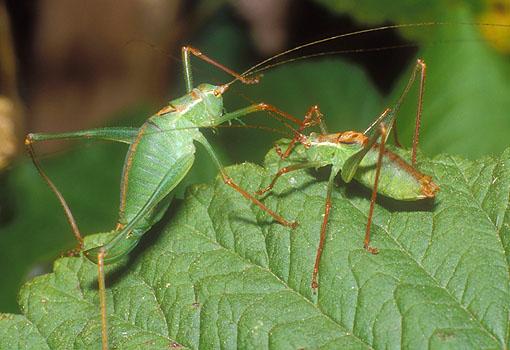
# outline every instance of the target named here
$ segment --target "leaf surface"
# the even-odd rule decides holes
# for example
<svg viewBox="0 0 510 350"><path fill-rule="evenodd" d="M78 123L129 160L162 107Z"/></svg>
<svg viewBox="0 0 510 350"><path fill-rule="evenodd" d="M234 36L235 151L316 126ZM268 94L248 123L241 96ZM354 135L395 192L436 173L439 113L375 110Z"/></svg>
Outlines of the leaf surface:
<svg viewBox="0 0 510 350"><path fill-rule="evenodd" d="M301 225L294 231L273 223L269 217L217 179L213 184L193 186L159 236L156 229L148 234L153 240L136 251L126 263L110 267L108 274L108 304L110 345L121 348L295 349L300 348L506 348L509 342L509 239L510 149L499 157L471 161L443 154L431 160L419 158L419 169L432 176L441 188L434 202L405 203L381 198L375 210L372 244L380 249L379 255L368 254L361 245L369 204L369 193L359 185L342 183L334 190L333 205L325 247L320 267L318 295L309 288L322 217L326 183L322 172L299 171L282 177L264 203L289 219L297 219ZM62 258L55 262L54 273L35 278L24 286L18 297L23 315L3 314L0 318L0 349L38 349L97 348L100 343L100 324L95 265L82 258ZM227 169L241 186L252 192L266 184L278 167L283 165L273 151L266 158L266 170L248 163Z"/></svg>

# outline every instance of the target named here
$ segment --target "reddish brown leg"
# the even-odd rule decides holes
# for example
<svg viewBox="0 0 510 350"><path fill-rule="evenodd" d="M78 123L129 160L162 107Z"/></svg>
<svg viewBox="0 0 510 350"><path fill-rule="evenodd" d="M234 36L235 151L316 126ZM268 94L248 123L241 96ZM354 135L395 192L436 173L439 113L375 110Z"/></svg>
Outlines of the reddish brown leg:
<svg viewBox="0 0 510 350"><path fill-rule="evenodd" d="M234 182L233 179L228 176L222 165L208 141L203 137L198 140L205 148L211 157L213 161L217 166L223 179L224 183L231 187L238 192L244 197L249 200L256 205L261 209L266 212L273 217L276 221L285 226L293 228L297 227L297 222L290 222L284 219L284 218L265 206L265 205Z"/></svg>
<svg viewBox="0 0 510 350"><path fill-rule="evenodd" d="M401 95L393 108L393 115L397 114L403 101L411 88L416 78L418 72L420 72L420 79L419 90L415 123L415 129L413 137L412 151L411 164L414 166L416 162L416 156L419 139L419 132L421 124L421 118L426 75L426 64L422 59L418 59L410 77ZM394 119L389 125L389 129L396 128L393 132L396 145L400 147L400 143L398 139L396 127L396 120ZM370 131L373 127L377 127L383 120L383 118L379 117L365 130L364 134Z"/></svg>
<svg viewBox="0 0 510 350"><path fill-rule="evenodd" d="M273 117L280 120L278 117L292 122L298 125L302 123L301 121L290 114L283 111L272 105L264 103L257 103L247 107L231 112L227 113L223 115L219 118L215 119L214 125L219 125L223 123L246 115L252 113L260 111L267 111ZM293 131L296 131L291 126L284 122L282 123ZM277 116L273 115L274 112Z"/></svg>
<svg viewBox="0 0 510 350"><path fill-rule="evenodd" d="M321 229L319 245L316 253L316 257L313 271L312 278L311 286L314 291L318 288L317 276L318 276L320 262L326 236L327 225L331 208L331 195L335 178L338 173L331 171L330 177L328 183L324 215L322 224Z"/></svg>
<svg viewBox="0 0 510 350"><path fill-rule="evenodd" d="M377 190L380 174L384 152L387 132L384 123L381 123L380 126L381 137L381 141L379 145L379 151L373 188L371 198L369 212L368 216L366 229L364 243L364 248L369 252L373 254L378 254L378 249L370 246L370 232L373 215L374 208L377 194Z"/></svg>
<svg viewBox="0 0 510 350"><path fill-rule="evenodd" d="M229 68L212 59L197 49L189 46L183 46L182 49L182 55L184 67L184 71L186 82L187 88L187 92L191 91L193 87L191 68L189 57L190 53L196 57L212 65L234 77L242 82L246 84L254 84L259 82L260 77L256 76L252 78L242 76Z"/></svg>
<svg viewBox="0 0 510 350"><path fill-rule="evenodd" d="M104 248L100 248L98 255L98 261L97 265L98 269L98 273L99 295L100 299L101 319L102 343L102 350L107 350L108 348L107 318L106 292L106 288L104 266L104 260L105 252Z"/></svg>
<svg viewBox="0 0 510 350"><path fill-rule="evenodd" d="M259 82L259 76L253 77L251 78L241 75L204 54L198 49L188 46L183 46L182 51L183 65L187 91L188 93L192 91L193 87L193 80L190 61L190 54L206 62L231 75L245 84L253 84ZM274 106L264 103L258 103L232 113L228 113L224 115L216 121L217 126L223 122L237 118L235 115L243 115L257 111L267 111L275 114L298 125L303 124L300 120ZM223 94L232 82L219 87L217 91L218 94ZM294 131L292 127L285 125L290 128Z"/></svg>
<svg viewBox="0 0 510 350"><path fill-rule="evenodd" d="M412 153L411 164L414 166L416 162L416 154L419 141L419 131L421 124L421 116L422 112L423 98L426 75L426 64L422 59L418 59L410 78L404 90L396 104L394 108L394 113L397 113L402 103L412 86L416 78L418 71L420 72L420 78L419 91L415 124L415 129L413 137Z"/></svg>
<svg viewBox="0 0 510 350"><path fill-rule="evenodd" d="M296 143L300 140L302 131L307 128L316 125L321 125L321 129L323 124L322 118L323 114L320 111L318 105L313 105L306 113L303 121L299 123L301 125L298 129L296 134L289 144L285 152L283 152L278 145L275 145L275 152L279 155L281 159L287 158L290 154Z"/></svg>
<svg viewBox="0 0 510 350"><path fill-rule="evenodd" d="M315 168L322 166L322 163L318 162L309 162L305 163L302 163L293 165L279 169L277 173L274 177L270 184L266 187L257 191L256 193L257 195L261 195L271 190L274 186L279 177L287 173L297 170L314 167Z"/></svg>
<svg viewBox="0 0 510 350"><path fill-rule="evenodd" d="M54 194L55 194L63 209L68 222L70 225L75 237L78 242L78 247L74 250L70 252L74 254L78 251L81 251L83 247L83 239L75 220L70 208L61 193L55 185L51 180L46 174L39 163L33 148L33 142L32 135L28 134L25 139L25 145L28 152L38 172L48 185Z"/></svg>
<svg viewBox="0 0 510 350"><path fill-rule="evenodd" d="M263 111L267 111L271 113L274 113L281 117L282 117L287 120L291 121L299 125L301 121L290 114L281 110L278 108L272 105L264 103L258 103L256 106L257 109Z"/></svg>
<svg viewBox="0 0 510 350"><path fill-rule="evenodd" d="M273 217L276 221L285 226L292 228L296 228L298 224L295 222L290 222L286 220L281 216L277 214L273 211L267 207L261 202L253 196L247 192L235 183L232 178L230 178L222 169L222 175L224 183L231 187L256 205L261 209L266 212Z"/></svg>

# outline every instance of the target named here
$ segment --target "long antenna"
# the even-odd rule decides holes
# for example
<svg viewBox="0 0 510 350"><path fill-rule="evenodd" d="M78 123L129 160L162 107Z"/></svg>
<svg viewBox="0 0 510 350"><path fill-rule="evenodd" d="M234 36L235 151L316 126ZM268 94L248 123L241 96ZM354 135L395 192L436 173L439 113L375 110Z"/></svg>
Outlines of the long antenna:
<svg viewBox="0 0 510 350"><path fill-rule="evenodd" d="M291 53L302 49L342 38L350 37L374 32L390 30L394 29L424 27L440 25L446 26L447 25L462 25L471 26L494 27L500 27L505 28L510 26L506 24L466 22L422 22L420 23L412 23L389 25L355 31L336 35L306 43L284 51L268 58L260 62L243 72L240 76L245 76L251 74L256 71L259 72L266 69L265 68L257 69L263 66L270 63L279 58L287 55ZM232 83L239 79L235 79L230 83Z"/></svg>

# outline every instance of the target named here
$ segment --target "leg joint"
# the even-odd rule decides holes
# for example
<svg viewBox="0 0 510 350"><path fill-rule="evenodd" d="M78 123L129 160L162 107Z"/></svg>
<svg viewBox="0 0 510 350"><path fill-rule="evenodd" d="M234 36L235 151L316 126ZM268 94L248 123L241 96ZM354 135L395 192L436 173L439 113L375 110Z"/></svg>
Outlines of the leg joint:
<svg viewBox="0 0 510 350"><path fill-rule="evenodd" d="M32 144L33 142L33 135L34 134L30 133L26 135L24 142L25 146L26 144L27 146Z"/></svg>
<svg viewBox="0 0 510 350"><path fill-rule="evenodd" d="M262 102L260 103L258 103L257 106L260 110L267 110L271 109L271 106L269 104Z"/></svg>
<svg viewBox="0 0 510 350"><path fill-rule="evenodd" d="M325 209L326 213L330 213L329 212L332 206L331 200L327 199L325 205Z"/></svg>
<svg viewBox="0 0 510 350"><path fill-rule="evenodd" d="M222 176L223 178L223 182L228 185L229 185L233 184L233 180L228 176L223 174Z"/></svg>
<svg viewBox="0 0 510 350"><path fill-rule="evenodd" d="M198 57L199 56L203 55L201 51L193 47L189 46L183 46L182 48L182 52L190 52L194 55Z"/></svg>

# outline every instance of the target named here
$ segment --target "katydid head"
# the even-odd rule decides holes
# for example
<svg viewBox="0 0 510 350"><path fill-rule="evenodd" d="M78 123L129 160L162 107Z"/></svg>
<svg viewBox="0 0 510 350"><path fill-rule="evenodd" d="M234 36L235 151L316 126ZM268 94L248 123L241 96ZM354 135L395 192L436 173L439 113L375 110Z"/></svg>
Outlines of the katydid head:
<svg viewBox="0 0 510 350"><path fill-rule="evenodd" d="M220 86L208 84L200 84L198 87L192 90L192 94L195 95L197 99L201 100L205 107L206 113L202 113L198 114L195 118L200 119L194 121L199 125L207 125L207 122L211 122L223 114L223 100L222 95L225 90L229 87L225 85Z"/></svg>

